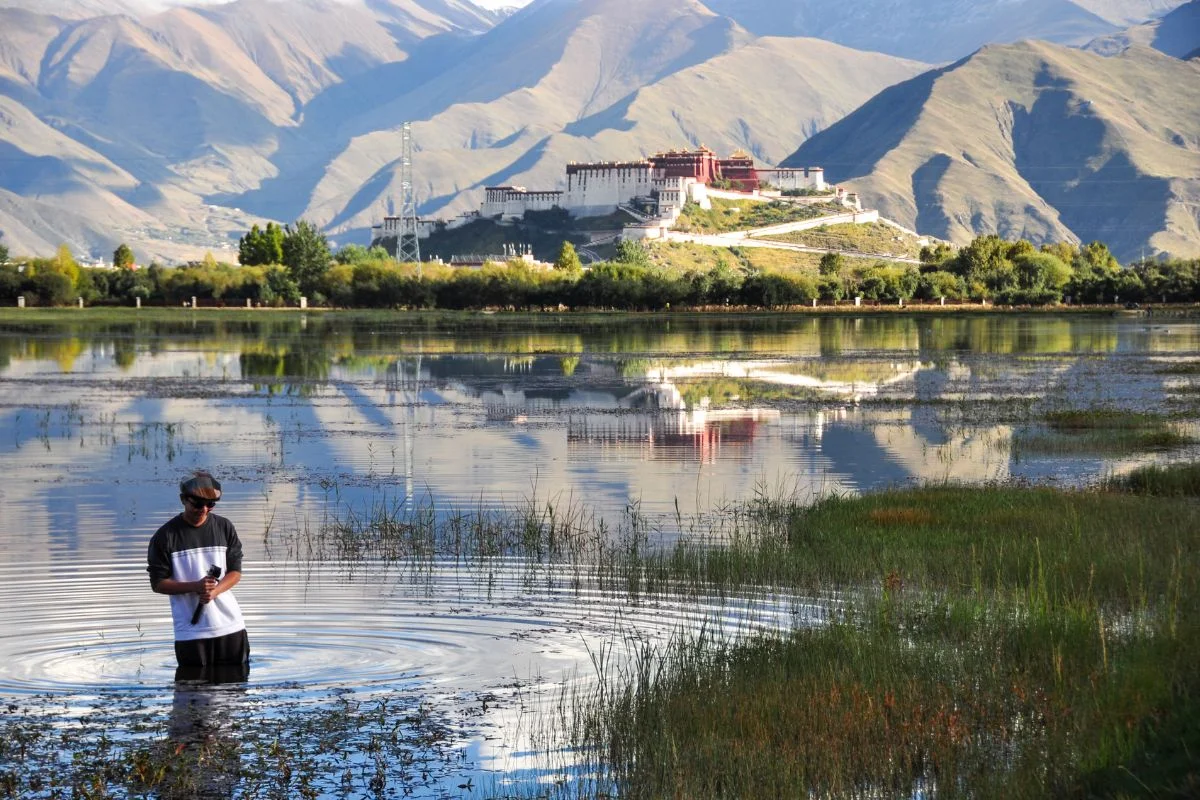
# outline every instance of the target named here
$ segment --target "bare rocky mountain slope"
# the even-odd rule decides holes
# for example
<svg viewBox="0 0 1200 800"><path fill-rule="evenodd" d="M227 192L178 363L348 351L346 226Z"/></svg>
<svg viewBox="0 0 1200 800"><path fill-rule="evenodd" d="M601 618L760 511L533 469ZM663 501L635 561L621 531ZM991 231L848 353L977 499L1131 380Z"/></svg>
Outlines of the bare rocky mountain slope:
<svg viewBox="0 0 1200 800"><path fill-rule="evenodd" d="M142 254L172 259L191 257L245 229L253 219L242 211L212 203L209 196L247 190L280 171L270 160L279 147L280 133L301 123L305 104L330 87L339 86L380 65L402 63L427 40L465 42L491 27L497 16L464 0L375 0L353 4L328 0L302 0L284 5L270 0L242 0L228 5L173 8L162 13L69 19L10 7L0 13L0 199L0 230L14 252L45 252L65 241L81 253L110 253L116 241L140 244ZM124 176L118 183L97 174Z"/></svg>
<svg viewBox="0 0 1200 800"><path fill-rule="evenodd" d="M74 20L0 7L0 229L13 252L48 252L65 240L79 253L105 254L125 240L143 257L187 258L232 241L256 219L313 219L343 241L364 240L398 195L399 125L411 119L416 131L418 195L422 213L451 213L478 206L485 184L514 182L556 188L568 160L629 158L670 146L744 147L770 163L782 159L799 141L843 116L885 86L919 73L926 65L813 40L759 39L695 0L540 0L493 26L494 15L460 0L298 0L285 6L269 0L241 0L233 4Z"/></svg>
<svg viewBox="0 0 1200 800"><path fill-rule="evenodd" d="M1041 42L986 47L965 60L888 88L848 117L804 142L785 164L823 163L830 180L847 182L885 215L922 231L963 243L978 234L995 232L1038 242L1072 239L1105 241L1123 260L1164 251L1179 256L1200 256L1200 66L1137 45L1112 58Z"/></svg>
<svg viewBox="0 0 1200 800"><path fill-rule="evenodd" d="M538 0L510 15L490 12L464 0L259 0L162 8L161 0L0 0L0 232L14 253L48 253L65 241L80 255L107 255L123 240L142 258L186 259L229 248L254 221L312 219L342 242L368 240L369 226L391 211L399 193L400 125L411 120L415 134L417 199L422 214L445 215L478 207L484 185L510 183L557 189L567 161L632 158L663 148L706 145L723 153L743 147L765 163L777 162L884 89L921 73L929 65L795 35L781 11L792 9L876 32L878 41L931 41L969 29L990 36L1010 36L1014 24L1066 33L1116 24L1177 5L1176 0L956 0L869 0L842 6L797 0ZM861 135L866 143L902 139L922 110L906 107L907 117L878 117ZM804 165L824 165L832 176L847 174L817 149ZM974 148L974 139L941 138L945 154ZM990 180L1008 187L1007 161L999 159ZM1015 216L985 213L976 227ZM1149 97L1139 83L1129 83L1130 97ZM1054 225L1088 227L1044 214ZM1179 124L1184 139L1199 126ZM979 134L964 122L963 137Z"/></svg>
<svg viewBox="0 0 1200 800"><path fill-rule="evenodd" d="M1005 43L1030 38L1078 45L1166 12L1184 0L857 0L851 3L837 3L826 0L709 0L708 7L731 17L752 32L768 35L812 36L836 42L858 49L877 51L933 63L956 60L989 43Z"/></svg>
<svg viewBox="0 0 1200 800"><path fill-rule="evenodd" d="M1123 52L1134 44L1150 47L1172 56L1185 59L1200 57L1200 0L1192 0L1158 19L1136 25L1118 33L1096 39L1089 43L1086 49L1106 56Z"/></svg>

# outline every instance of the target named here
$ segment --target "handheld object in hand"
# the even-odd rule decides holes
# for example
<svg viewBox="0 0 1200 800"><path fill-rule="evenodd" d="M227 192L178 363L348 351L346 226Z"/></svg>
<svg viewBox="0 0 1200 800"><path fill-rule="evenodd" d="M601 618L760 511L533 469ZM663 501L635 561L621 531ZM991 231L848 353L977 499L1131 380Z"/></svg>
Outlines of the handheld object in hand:
<svg viewBox="0 0 1200 800"><path fill-rule="evenodd" d="M191 621L192 626L198 624L206 603L201 601L197 606L193 614ZM205 577L216 579L220 577L222 571L220 566L215 565L211 565Z"/></svg>

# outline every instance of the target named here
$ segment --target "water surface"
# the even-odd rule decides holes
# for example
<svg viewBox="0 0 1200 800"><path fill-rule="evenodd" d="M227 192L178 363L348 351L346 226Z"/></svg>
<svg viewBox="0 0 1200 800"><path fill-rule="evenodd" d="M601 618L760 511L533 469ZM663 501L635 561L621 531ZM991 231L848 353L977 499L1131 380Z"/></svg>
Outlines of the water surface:
<svg viewBox="0 0 1200 800"><path fill-rule="evenodd" d="M0 696L29 699L49 692L83 707L108 691L138 694L165 714L176 703L167 601L149 591L143 564L149 535L178 509L177 482L193 468L210 468L226 486L219 512L236 522L248 560L237 594L246 612L255 657L247 696L260 704L325 699L343 690L394 695L457 710L458 762L421 791L454 795L465 774L545 780L544 767L526 763L515 735L534 688L587 679L602 642L622 652L637 642L713 625L730 631L818 622L829 598L641 602L573 582L569 574L499 563L482 572L439 560L418 571L312 563L291 545L329 520L423 505L444 516L521 505L596 517L616 532L633 517L667 540L755 494L808 497L924 482L1021 480L1080 486L1147 461L1192 458L1195 449L1118 455L1021 453L1013 436L1039 428L1045 410L1099 407L1163 411L1185 428L1195 425L1200 326L1190 318L1124 318L1099 315L646 317L527 319L199 311L162 318L4 318L0 325L0 554Z"/></svg>

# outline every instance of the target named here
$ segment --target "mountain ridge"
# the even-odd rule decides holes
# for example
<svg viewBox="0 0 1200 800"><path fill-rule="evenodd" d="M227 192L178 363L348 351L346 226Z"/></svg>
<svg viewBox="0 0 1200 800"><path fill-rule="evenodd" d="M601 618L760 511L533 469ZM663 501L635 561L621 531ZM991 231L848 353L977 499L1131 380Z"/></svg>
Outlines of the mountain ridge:
<svg viewBox="0 0 1200 800"><path fill-rule="evenodd" d="M987 46L966 59L886 89L861 108L802 144L784 164L823 163L828 180L846 182L884 215L927 233L961 243L982 232L1027 238L1037 243L1063 239L1102 240L1126 260L1144 249L1184 256L1200 254L1200 224L1193 203L1200 190L1200 137L1194 124L1200 112L1200 67L1137 45L1112 59L1039 41ZM883 115L903 121L885 137L870 132Z"/></svg>
<svg viewBox="0 0 1200 800"><path fill-rule="evenodd" d="M722 0L538 0L509 14L488 12L464 0L308 0L287 6L262 0L86 17L38 14L11 6L48 7L28 0L0 0L0 95L14 124L3 130L0 227L13 251L46 252L64 240L81 252L104 255L125 240L141 255L174 260L197 257L206 249L226 249L254 222L311 218L340 239L364 240L371 224L396 209L402 123L411 122L417 151L416 188L421 213L444 215L477 208L483 186L518 182L536 188L560 187L565 162L633 158L658 150L704 144L723 152L743 148L766 164L775 163L894 83L913 78L931 65L797 35L758 36L731 16L713 10ZM973 178L1013 208L981 210L981 219L1013 231L1069 231L1058 210L1013 165L981 158L996 174ZM935 188L961 169L968 138L909 166L908 176L880 196L900 207L918 167ZM863 144L891 150L925 112L909 95L863 136ZM1011 0L1021 8L1060 9L1068 21L1124 13L1109 0ZM978 19L993 19L1000 0L937 0L939 7L969 9ZM907 216L923 223L949 207L922 193ZM1029 120L1003 104L984 112L1024 131ZM846 13L892 8L907 9L913 0L865 0ZM1129 167L1149 175L1188 175L1141 167L1136 154ZM1164 8L1177 0L1138 0L1137 7ZM883 14L866 22L886 32L893 19ZM54 234L54 206L63 209L62 234ZM788 7L812 12L825 6L805 1ZM834 176L839 167L805 159ZM58 0L67 13L88 5ZM1186 190L1168 179L1167 197ZM763 8L786 6L778 0L756 0ZM1189 125L1171 122L1186 140ZM1131 84L1130 97L1148 93Z"/></svg>

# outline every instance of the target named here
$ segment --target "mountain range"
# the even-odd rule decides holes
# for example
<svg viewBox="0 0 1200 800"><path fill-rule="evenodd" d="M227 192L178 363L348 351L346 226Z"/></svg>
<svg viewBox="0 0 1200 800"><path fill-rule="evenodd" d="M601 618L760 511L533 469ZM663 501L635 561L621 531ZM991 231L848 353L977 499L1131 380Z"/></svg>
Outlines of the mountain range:
<svg viewBox="0 0 1200 800"><path fill-rule="evenodd" d="M1193 189L1198 105L1191 90L1197 64L1151 51L1147 45L1173 52L1195 40L1195 0L1182 7L1177 0L863 0L852 6L796 0L537 0L511 14L490 11L465 0L252 0L167 8L136 0L0 0L0 228L11 251L46 253L64 241L80 254L107 255L123 240L142 258L179 260L230 247L254 221L312 219L340 242L367 241L370 227L399 202L400 125L412 121L417 198L422 214L443 216L478 207L484 185L508 183L555 188L568 161L625 159L672 147L706 145L722 152L745 148L763 162L822 166L898 219L958 240L991 229L1053 238L1096 230L1087 213L1057 207L1074 189L1052 190L1030 173L1031 149L1004 144L1004 125L1057 125L1077 119L1047 114L1054 84L1068 105L1092 102L1095 125L1063 128L1078 146L1061 146L1061 157L1096 162L1097 153L1124 153L1134 180L1161 180L1168 188L1150 192L1165 210L1126 222L1121 245L1191 253L1200 240L1178 208ZM958 120L938 137L922 125L955 81L977 125ZM951 160L935 192L914 192L912 174L939 154ZM969 151L986 180L968 179L960 188L989 194L955 198L957 165ZM971 49L1033 35L1094 48L1097 54L1041 42ZM1019 107L1029 116L1006 124L995 109Z"/></svg>
<svg viewBox="0 0 1200 800"><path fill-rule="evenodd" d="M853 184L866 203L891 218L925 233L960 242L984 232L1039 241L1102 240L1124 261L1160 251L1190 257L1200 253L1200 62L1180 60L1136 44L1109 59L1086 51L1035 41L984 47L969 58L886 89L850 115L805 141L784 165L823 163L828 181Z"/></svg>

